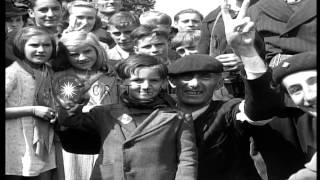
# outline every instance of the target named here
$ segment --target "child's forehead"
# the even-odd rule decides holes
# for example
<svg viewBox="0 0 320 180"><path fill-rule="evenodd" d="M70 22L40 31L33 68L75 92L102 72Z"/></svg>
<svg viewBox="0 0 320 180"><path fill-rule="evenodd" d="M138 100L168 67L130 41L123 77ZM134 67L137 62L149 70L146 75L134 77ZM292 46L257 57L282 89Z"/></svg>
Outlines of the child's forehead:
<svg viewBox="0 0 320 180"><path fill-rule="evenodd" d="M150 66L152 67L138 67L133 70L134 71L130 73L130 78L135 78L150 77L148 78L155 77L160 77L160 74L159 69L154 66Z"/></svg>
<svg viewBox="0 0 320 180"><path fill-rule="evenodd" d="M109 30L114 31L126 31L130 30L131 31L137 27L136 25L128 23L122 23L124 24L119 23L119 25L109 25Z"/></svg>
<svg viewBox="0 0 320 180"><path fill-rule="evenodd" d="M6 17L6 20L11 20L18 19L22 19L22 15L16 15L12 16Z"/></svg>
<svg viewBox="0 0 320 180"><path fill-rule="evenodd" d="M87 43L79 43L81 42L73 44L72 45L68 45L67 48L69 51L81 51L93 48L95 48Z"/></svg>

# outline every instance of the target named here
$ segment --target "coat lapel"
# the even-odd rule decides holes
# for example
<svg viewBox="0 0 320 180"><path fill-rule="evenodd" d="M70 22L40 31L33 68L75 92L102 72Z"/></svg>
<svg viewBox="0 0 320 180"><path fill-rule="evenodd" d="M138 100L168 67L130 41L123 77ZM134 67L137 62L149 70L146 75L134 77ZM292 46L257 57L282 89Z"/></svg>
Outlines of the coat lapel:
<svg viewBox="0 0 320 180"><path fill-rule="evenodd" d="M176 113L164 113L158 109L157 109L146 118L133 132L130 138L127 139L127 141L129 141L143 135L152 131L157 128L158 128L163 125L174 119L175 116L176 118Z"/></svg>
<svg viewBox="0 0 320 180"><path fill-rule="evenodd" d="M266 13L267 15L286 23L289 19L293 13L293 10L282 0L262 0L258 2L257 5L261 10L262 11Z"/></svg>
<svg viewBox="0 0 320 180"><path fill-rule="evenodd" d="M288 21L287 25L283 33L286 33L291 30L302 24L313 17L317 15L316 7L317 8L316 0L306 0L305 4L299 10L294 13Z"/></svg>

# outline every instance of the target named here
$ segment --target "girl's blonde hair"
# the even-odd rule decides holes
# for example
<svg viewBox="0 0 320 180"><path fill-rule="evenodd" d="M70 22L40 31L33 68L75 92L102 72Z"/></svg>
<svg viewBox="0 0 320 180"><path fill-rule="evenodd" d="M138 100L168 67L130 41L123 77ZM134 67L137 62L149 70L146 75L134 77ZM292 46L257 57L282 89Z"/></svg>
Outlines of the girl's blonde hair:
<svg viewBox="0 0 320 180"><path fill-rule="evenodd" d="M97 60L95 64L93 65L92 70L101 70L108 67L108 71L109 69L107 63L108 59L107 54L104 48L101 46L99 41L97 37L93 33L89 32L89 33L81 31L73 31L64 35L60 38L60 42L68 49L71 47L75 47L84 46L88 45L94 48L97 54Z"/></svg>
<svg viewBox="0 0 320 180"><path fill-rule="evenodd" d="M96 30L100 28L101 27L101 23L97 14L98 14L98 9L96 8L94 3L81 0L74 0L76 1L72 1L67 4L67 15L65 15L69 17L72 13L73 8L76 7L83 7L94 10L96 13L96 15L95 20L96 18L93 28L91 30L91 32Z"/></svg>

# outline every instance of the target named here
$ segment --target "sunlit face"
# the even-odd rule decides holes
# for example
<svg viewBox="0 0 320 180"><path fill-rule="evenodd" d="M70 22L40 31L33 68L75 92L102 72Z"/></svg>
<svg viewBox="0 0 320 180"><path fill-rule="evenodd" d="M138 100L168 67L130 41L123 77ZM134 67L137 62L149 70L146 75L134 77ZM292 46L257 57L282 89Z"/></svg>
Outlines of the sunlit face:
<svg viewBox="0 0 320 180"><path fill-rule="evenodd" d="M112 25L109 25L108 30L112 38L118 46L119 46L124 50L128 51L132 51L133 47L133 41L130 35L132 31L137 27L133 25L122 28L119 29Z"/></svg>
<svg viewBox="0 0 320 180"><path fill-rule="evenodd" d="M23 26L24 22L23 21L22 16L12 16L14 17L10 17L6 18L6 19L5 23L6 21L7 32L10 32L16 30L16 31L20 30Z"/></svg>
<svg viewBox="0 0 320 180"><path fill-rule="evenodd" d="M98 9L101 13L112 14L118 12L122 7L122 0L96 0L96 3L98 7Z"/></svg>
<svg viewBox="0 0 320 180"><path fill-rule="evenodd" d="M201 21L201 19L199 15L195 13L184 13L179 15L179 20L176 22L175 23L179 31L193 30L200 29Z"/></svg>
<svg viewBox="0 0 320 180"><path fill-rule="evenodd" d="M316 108L317 104L317 71L315 70L306 70L308 71L303 71L291 74L282 79L282 83L293 101L298 107L306 112L310 113L311 115L316 116L317 114Z"/></svg>
<svg viewBox="0 0 320 180"><path fill-rule="evenodd" d="M149 101L156 97L160 92L161 88L162 83L163 84L164 80L160 77L159 73L155 68L151 67L144 67L135 71L135 74L131 74L131 76L129 79L125 80L125 85L129 86L128 87L128 91L129 97L135 99L143 101Z"/></svg>
<svg viewBox="0 0 320 180"><path fill-rule="evenodd" d="M179 103L182 104L189 106L191 105L194 106L203 107L207 105L210 101L212 97L213 91L219 88L222 81L221 74L210 73L202 72L204 73L198 72L200 73L190 73L179 75L179 77L174 77L173 82L176 87L176 93Z"/></svg>
<svg viewBox="0 0 320 180"><path fill-rule="evenodd" d="M94 47L93 47L89 45L82 45L84 46L71 47L67 47L69 51L70 55L70 64L75 68L79 70L90 70L95 64L97 60L97 53Z"/></svg>
<svg viewBox="0 0 320 180"><path fill-rule="evenodd" d="M197 48L195 44L185 44L183 45L182 45L178 47L176 47L176 52L182 57L187 55L196 54L198 53Z"/></svg>
<svg viewBox="0 0 320 180"><path fill-rule="evenodd" d="M77 31L84 31L88 32L92 31L96 21L96 10L91 8L85 7L72 7L69 19L69 26L71 22L73 25L73 29Z"/></svg>
<svg viewBox="0 0 320 180"><path fill-rule="evenodd" d="M35 19L35 22L37 26L40 26L48 28L56 28L61 19L62 15L62 11L61 4L56 0L36 0L35 5L33 8L34 9L29 9L29 15L30 17Z"/></svg>
<svg viewBox="0 0 320 180"><path fill-rule="evenodd" d="M42 64L48 61L50 58L51 57L53 48L50 37L47 35L37 35L29 38L29 39L26 43L24 49L24 51L26 59L34 63L38 64Z"/></svg>
<svg viewBox="0 0 320 180"><path fill-rule="evenodd" d="M167 60L168 56L168 40L164 37L160 36L150 35L151 36L147 36L143 37L137 41L135 48L135 53L138 54L145 54L162 58L162 59Z"/></svg>

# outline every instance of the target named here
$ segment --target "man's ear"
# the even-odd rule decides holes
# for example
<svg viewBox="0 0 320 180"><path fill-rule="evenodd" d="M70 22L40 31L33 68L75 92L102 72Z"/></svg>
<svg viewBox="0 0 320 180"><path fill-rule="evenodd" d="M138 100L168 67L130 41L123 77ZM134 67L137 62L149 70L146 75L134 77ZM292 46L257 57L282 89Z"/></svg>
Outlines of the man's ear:
<svg viewBox="0 0 320 180"><path fill-rule="evenodd" d="M28 11L29 17L34 18L35 17L34 14L34 10L29 8Z"/></svg>
<svg viewBox="0 0 320 180"><path fill-rule="evenodd" d="M176 80L173 78L169 77L168 79L168 83L169 83L171 87L176 88Z"/></svg>
<svg viewBox="0 0 320 180"><path fill-rule="evenodd" d="M215 90L216 90L220 89L223 85L223 78L222 77L218 79L218 83L216 85Z"/></svg>

